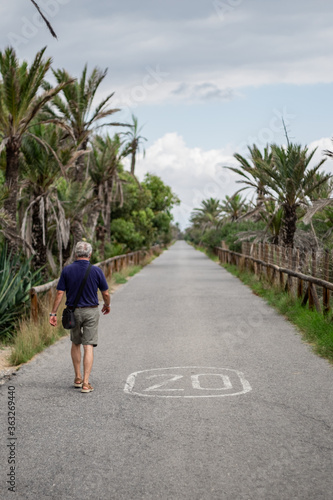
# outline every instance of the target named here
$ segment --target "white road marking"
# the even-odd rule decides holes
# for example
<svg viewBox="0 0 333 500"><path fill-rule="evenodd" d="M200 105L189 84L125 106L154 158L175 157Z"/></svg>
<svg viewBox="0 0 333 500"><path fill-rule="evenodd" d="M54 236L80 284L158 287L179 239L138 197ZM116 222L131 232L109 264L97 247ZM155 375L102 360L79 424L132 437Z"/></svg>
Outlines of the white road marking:
<svg viewBox="0 0 333 500"><path fill-rule="evenodd" d="M183 378L183 375L172 375L172 377L165 380L163 382L144 389L144 391L155 391L159 390L168 391L184 391L184 389L169 388L165 388L165 387L169 382L173 382ZM147 378L150 379L158 377L165 376L164 374L157 374L155 375L151 375L151 376ZM167 376L170 377L170 374ZM163 388L163 389L160 388L164 387Z"/></svg>
<svg viewBox="0 0 333 500"><path fill-rule="evenodd" d="M215 373L202 373L204 374L191 375L192 385L194 389L205 390L227 390L232 389L232 385L229 376L221 374ZM219 377L222 379L223 383L223 387L215 388L206 388L201 386L200 384L199 377L203 377L201 376L214 376Z"/></svg>
<svg viewBox="0 0 333 500"><path fill-rule="evenodd" d="M251 384L247 381L243 373L237 370L225 368L188 366L186 367L181 367L159 368L134 372L129 375L125 383L124 392L128 394L146 397L178 398L219 397L235 396L244 394L252 390ZM217 376L221 378L223 382L223 387L216 388L202 387L199 378L203 376ZM141 388L148 380L157 377L165 377L165 379L155 385ZM158 392L183 391L182 395L158 394L147 394L147 392ZM175 382L181 379L185 387L179 388L165 387L170 384ZM183 373L175 374L170 374L169 370L178 370ZM138 389L134 390L135 385L140 385ZM192 374L186 373L192 369ZM193 374L193 369L198 372ZM153 373L147 377L148 373ZM199 390L201 394L196 394ZM210 390L212 394L207 394ZM239 387L233 387L234 384ZM202 394L204 390L206 394ZM221 393L217 394L218 390Z"/></svg>

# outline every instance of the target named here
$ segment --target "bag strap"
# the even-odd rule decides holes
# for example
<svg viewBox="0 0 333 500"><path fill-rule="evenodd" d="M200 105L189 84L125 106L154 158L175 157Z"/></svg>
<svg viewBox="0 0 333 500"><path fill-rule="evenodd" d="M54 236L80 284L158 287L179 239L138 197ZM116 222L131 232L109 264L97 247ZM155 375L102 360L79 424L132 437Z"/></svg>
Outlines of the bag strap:
<svg viewBox="0 0 333 500"><path fill-rule="evenodd" d="M87 269L84 277L82 281L76 297L74 302L73 309L72 308L73 312L76 308L82 293L88 277L90 273L92 266L92 265L90 262L89 265Z"/></svg>

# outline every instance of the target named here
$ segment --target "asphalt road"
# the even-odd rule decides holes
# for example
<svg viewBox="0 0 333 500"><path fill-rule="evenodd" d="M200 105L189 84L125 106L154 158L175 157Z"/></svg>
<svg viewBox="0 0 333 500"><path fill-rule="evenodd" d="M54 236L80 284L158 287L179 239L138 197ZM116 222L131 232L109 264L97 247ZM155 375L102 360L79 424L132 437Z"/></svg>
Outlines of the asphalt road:
<svg viewBox="0 0 333 500"><path fill-rule="evenodd" d="M332 450L333 370L329 363L313 354L292 326L236 279L205 256L182 242L178 242L116 292L112 299L112 314L101 318L99 346L95 350L95 360L91 381L96 390L88 395L72 388L73 376L70 355L70 340L65 338L25 366L0 389L2 434L0 454L1 463L0 496L5 499L105 499L109 500L170 499L222 499L333 500ZM15 442L8 440L7 419L8 386L15 386L16 420ZM10 466L7 461L11 448L8 444L14 444L16 493L8 491L6 482Z"/></svg>

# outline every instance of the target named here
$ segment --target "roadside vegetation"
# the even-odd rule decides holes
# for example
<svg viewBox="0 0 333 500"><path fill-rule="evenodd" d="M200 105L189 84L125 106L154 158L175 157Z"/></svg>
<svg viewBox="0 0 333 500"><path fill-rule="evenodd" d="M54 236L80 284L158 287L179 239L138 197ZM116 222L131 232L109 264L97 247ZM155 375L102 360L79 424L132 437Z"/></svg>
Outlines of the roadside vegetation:
<svg viewBox="0 0 333 500"><path fill-rule="evenodd" d="M197 248L205 251L207 255L214 258L214 247L220 247L223 241L231 251L242 252L242 242L266 242L286 248L299 248L302 256L308 251L327 250L332 254L333 244L333 176L322 169L325 161L333 155L332 151L324 151L320 161L314 162L315 151L290 142L286 132L286 145L279 146L275 144L268 145L262 152L256 145L249 146L247 158L235 153L234 157L238 166L224 166L238 175L238 183L243 185L238 191L222 200L212 198L205 200L191 213L191 226L186 230L185 239ZM255 275L232 266L223 264L226 269L237 276L299 328L305 341L310 343L318 354L333 361L333 324L332 311L325 315L302 306L299 299L261 280ZM249 190L253 198L246 198L243 194L245 190Z"/></svg>
<svg viewBox="0 0 333 500"><path fill-rule="evenodd" d="M252 273L242 271L236 266L223 263L223 267L251 288L253 292L264 299L298 328L304 340L311 345L316 353L325 358L333 362L333 328L332 313L325 316L315 310L310 310L302 305L302 301L284 291L270 286L269 283L261 280Z"/></svg>
<svg viewBox="0 0 333 500"><path fill-rule="evenodd" d="M96 97L108 71L96 67L89 71L86 65L80 75L72 76L69 71L52 67L52 59L45 56L45 48L38 52L30 64L19 60L13 48L9 47L0 52L0 293L1 301L0 342L8 342L26 324L30 288L57 278L63 267L72 261L75 244L82 239L90 242L93 247L93 263L143 248L149 248L155 243L169 244L175 237L179 229L173 224L172 207L180 203L178 198L159 176L148 173L140 183L135 170L138 157L143 151L144 138L137 119L133 114L129 123L121 123L114 118L120 110L112 104L114 95L112 91L100 101Z"/></svg>

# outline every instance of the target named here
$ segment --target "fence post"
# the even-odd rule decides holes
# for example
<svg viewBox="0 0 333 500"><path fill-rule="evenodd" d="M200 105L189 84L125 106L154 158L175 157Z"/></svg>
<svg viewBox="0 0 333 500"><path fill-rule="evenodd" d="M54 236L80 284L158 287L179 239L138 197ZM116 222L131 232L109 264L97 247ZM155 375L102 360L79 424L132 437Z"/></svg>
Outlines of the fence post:
<svg viewBox="0 0 333 500"><path fill-rule="evenodd" d="M299 278L298 277L297 284L297 295L300 299L303 295L303 280ZM298 271L302 270L300 268L300 252L299 248L297 248L296 253L296 270Z"/></svg>
<svg viewBox="0 0 333 500"><path fill-rule="evenodd" d="M287 268L291 270L293 270L293 250L291 247L287 247L286 251L287 255ZM292 295L293 293L293 282L292 278L288 273L287 278L287 283L286 288L289 294Z"/></svg>
<svg viewBox="0 0 333 500"><path fill-rule="evenodd" d="M275 245L271 244L269 246L269 262L270 264L274 264L275 262L275 257L274 253L275 249ZM270 269L270 281L272 285L273 287L275 283L276 270L274 269Z"/></svg>
<svg viewBox="0 0 333 500"><path fill-rule="evenodd" d="M285 256L284 247L279 246L279 253L280 267L284 267ZM281 289L283 290L284 286L284 275L282 271L280 271L279 274L279 280Z"/></svg>
<svg viewBox="0 0 333 500"><path fill-rule="evenodd" d="M261 242L257 244L257 259L262 260L262 244ZM258 263L258 275L259 279L261 279L262 265Z"/></svg>
<svg viewBox="0 0 333 500"><path fill-rule="evenodd" d="M330 291L325 287L323 287L323 302L324 314L328 313L330 309ZM329 281L329 267L330 255L327 249L324 254L324 267L323 265L324 271L324 280Z"/></svg>
<svg viewBox="0 0 333 500"><path fill-rule="evenodd" d="M311 291L310 295L312 298L312 302L315 306L318 312L321 312L320 304L319 301L315 285L312 283L310 283L310 291ZM317 268L316 251L312 251L312 277L316 277L317 272ZM309 307L310 305L310 300L309 302Z"/></svg>
<svg viewBox="0 0 333 500"><path fill-rule="evenodd" d="M34 323L37 323L38 319L38 301L37 294L34 288L31 288L30 291L30 295L31 313L31 317Z"/></svg>
<svg viewBox="0 0 333 500"><path fill-rule="evenodd" d="M269 244L266 242L264 245L264 253L265 257L264 259L267 265L269 263L270 251ZM267 266L264 267L266 268L265 271L267 280L270 280L271 273L271 269Z"/></svg>

